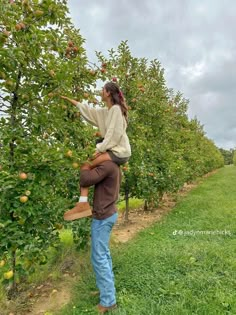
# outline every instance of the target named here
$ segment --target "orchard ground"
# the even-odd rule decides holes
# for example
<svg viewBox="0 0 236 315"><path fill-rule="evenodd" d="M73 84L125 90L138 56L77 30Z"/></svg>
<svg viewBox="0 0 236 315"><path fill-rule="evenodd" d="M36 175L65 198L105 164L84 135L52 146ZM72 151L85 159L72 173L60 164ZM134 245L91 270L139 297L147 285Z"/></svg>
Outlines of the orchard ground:
<svg viewBox="0 0 236 315"><path fill-rule="evenodd" d="M112 239L112 245L117 286L118 300L120 307L116 314L145 314L146 309L149 314L169 314L175 310L176 314L189 314L189 312L199 314L234 314L236 309L234 294L235 281L233 275L235 268L235 224L233 220L236 208L234 183L236 174L236 168L229 166L200 178L192 184L184 187L177 195L168 198L166 195L163 202L155 211L145 213L140 209L132 210L130 214L130 223L121 224L122 216L114 229ZM97 314L92 310L99 298L91 296L90 292L96 289L94 279L89 260L89 251L75 252L70 231L64 230L61 234L62 246L60 251L51 253L50 261L31 281L31 289L21 294L21 301L3 307L8 315L10 311L16 314L32 314L37 315L48 314ZM190 235L194 231L229 231L229 235ZM140 230L155 222L159 221L148 228L137 234ZM133 201L135 206L141 206L140 201ZM185 197L186 193L193 188L196 188ZM179 231L190 234L181 235ZM145 248L146 256L142 255ZM168 215L162 216L172 210Z"/></svg>

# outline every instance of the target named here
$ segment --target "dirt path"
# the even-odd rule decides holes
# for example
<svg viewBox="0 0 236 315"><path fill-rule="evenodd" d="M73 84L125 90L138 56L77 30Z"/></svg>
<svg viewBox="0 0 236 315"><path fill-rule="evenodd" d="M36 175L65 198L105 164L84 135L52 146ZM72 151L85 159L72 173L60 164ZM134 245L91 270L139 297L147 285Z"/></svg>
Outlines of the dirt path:
<svg viewBox="0 0 236 315"><path fill-rule="evenodd" d="M138 232L147 227L158 221L165 215L172 210L176 203L175 197L165 194L164 194L163 198L158 208L150 211L144 211L142 208L140 209L131 210L129 213L129 221L126 223L124 223L124 219L122 215L119 216L118 221L113 230L113 238L116 243L124 243L128 241L134 237ZM197 184L185 184L183 188L178 192L177 196L183 196L187 194L190 190L197 186Z"/></svg>

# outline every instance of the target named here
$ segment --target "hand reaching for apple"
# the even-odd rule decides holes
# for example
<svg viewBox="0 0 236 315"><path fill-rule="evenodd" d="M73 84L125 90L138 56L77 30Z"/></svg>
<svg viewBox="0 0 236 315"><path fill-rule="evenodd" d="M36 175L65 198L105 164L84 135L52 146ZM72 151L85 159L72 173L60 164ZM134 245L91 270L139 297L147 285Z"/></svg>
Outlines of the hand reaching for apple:
<svg viewBox="0 0 236 315"><path fill-rule="evenodd" d="M69 98L65 96L60 96L61 98L68 101L74 105L75 106L76 106L78 102L75 100Z"/></svg>

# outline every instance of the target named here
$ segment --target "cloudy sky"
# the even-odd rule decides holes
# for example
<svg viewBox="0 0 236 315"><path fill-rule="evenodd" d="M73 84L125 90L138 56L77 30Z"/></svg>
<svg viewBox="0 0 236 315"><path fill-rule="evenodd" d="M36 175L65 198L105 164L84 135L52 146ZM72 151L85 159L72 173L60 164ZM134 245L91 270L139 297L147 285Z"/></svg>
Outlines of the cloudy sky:
<svg viewBox="0 0 236 315"><path fill-rule="evenodd" d="M70 10L73 22L80 30L82 35L86 40L85 48L91 61L96 61L95 50L107 53L108 49L117 47L122 40L127 40L132 53L135 57L145 57L151 59L157 58L165 69L165 77L167 81L167 86L181 91L190 101L188 112L190 118L196 117L201 122L208 137L214 141L218 147L227 149L236 147L236 42L234 33L236 29L236 1L230 0L143 0L121 0L117 1L107 0L68 0Z"/></svg>

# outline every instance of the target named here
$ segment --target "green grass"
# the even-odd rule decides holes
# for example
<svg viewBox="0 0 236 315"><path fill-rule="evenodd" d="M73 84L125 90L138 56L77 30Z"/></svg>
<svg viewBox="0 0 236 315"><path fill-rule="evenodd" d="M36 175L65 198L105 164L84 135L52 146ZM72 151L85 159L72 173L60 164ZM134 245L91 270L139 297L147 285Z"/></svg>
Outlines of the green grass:
<svg viewBox="0 0 236 315"><path fill-rule="evenodd" d="M127 244L117 246L112 248L114 270L116 281L118 309L112 313L118 315L182 315L197 314L201 315L236 314L236 202L236 167L228 166L219 170L216 174L204 179L202 183L191 191L187 196L179 200L175 208L159 222L141 232L131 241ZM64 315L71 315L96 314L93 307L99 302L98 297L91 297L88 293L96 288L94 277L89 260L81 272L81 279L74 289L73 301L57 314ZM231 234L221 235L221 230ZM216 234L201 234L209 231Z"/></svg>
<svg viewBox="0 0 236 315"><path fill-rule="evenodd" d="M45 282L50 280L51 283L55 284L55 286L63 280L63 275L62 271L66 265L71 273L75 272L78 268L83 260L88 260L86 252L86 256L82 252L78 253L73 243L72 231L70 230L62 229L60 232L60 237L61 241L59 246L56 248L52 247L48 249L47 254L48 260L46 264L37 266L35 272L29 276L26 283L21 283L20 289L22 293L19 297L17 296L11 303L7 300L6 293L1 283L0 286L0 314L3 315L11 313L15 313L18 309L21 315L26 304L25 299L28 300L27 296L27 292L30 292L32 286L36 286L36 287ZM80 257L83 255L84 257Z"/></svg>
<svg viewBox="0 0 236 315"><path fill-rule="evenodd" d="M130 198L129 201L129 210L137 209L142 207L142 209L144 205L144 201L140 199ZM121 213L125 211L126 205L125 206L125 202L124 200L120 202L119 202L117 206L119 211L120 213L121 211Z"/></svg>

